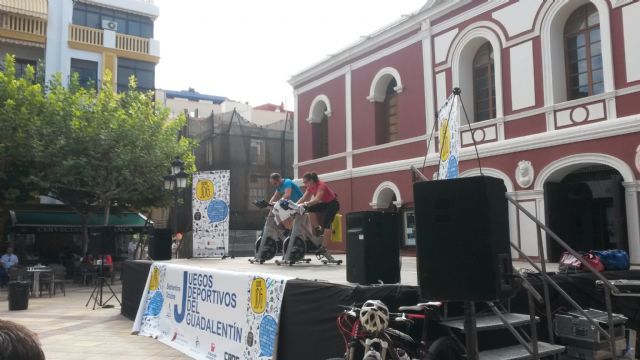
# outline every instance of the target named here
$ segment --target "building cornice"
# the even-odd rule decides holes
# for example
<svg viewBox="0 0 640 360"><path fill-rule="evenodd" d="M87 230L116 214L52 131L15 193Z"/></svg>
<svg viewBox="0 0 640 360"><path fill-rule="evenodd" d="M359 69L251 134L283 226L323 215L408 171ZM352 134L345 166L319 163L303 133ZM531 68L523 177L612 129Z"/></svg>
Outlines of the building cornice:
<svg viewBox="0 0 640 360"><path fill-rule="evenodd" d="M624 118L610 119L606 121L537 134L497 142L478 145L478 151L480 159L495 156L545 148L573 143L623 135L631 133L640 132L640 115L633 115ZM400 171L408 171L411 165L421 168L423 164L430 166L438 165L438 153L430 153L426 158L420 157L370 165L354 168L350 170L342 170L330 173L322 174L322 178L328 181L333 181ZM476 158L475 148L471 147L461 148L459 155L460 161L472 160ZM325 158L306 162L296 165L310 165L327 160ZM335 154L344 157L344 154Z"/></svg>
<svg viewBox="0 0 640 360"><path fill-rule="evenodd" d="M421 31L423 23L426 19L433 20L470 2L472 0L454 0L450 1L435 2L432 7L425 7L412 15L406 16L369 35L355 43L348 46L330 57L307 68L292 76L289 80L289 84L295 88L303 84L330 72L337 70L341 64L360 57L372 50L376 48L392 41L412 31Z"/></svg>

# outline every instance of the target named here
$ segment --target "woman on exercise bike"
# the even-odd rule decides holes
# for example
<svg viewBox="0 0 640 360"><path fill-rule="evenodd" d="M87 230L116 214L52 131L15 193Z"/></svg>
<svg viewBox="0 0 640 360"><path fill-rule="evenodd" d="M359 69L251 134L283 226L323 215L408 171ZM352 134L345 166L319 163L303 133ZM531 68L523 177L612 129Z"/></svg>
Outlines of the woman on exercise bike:
<svg viewBox="0 0 640 360"><path fill-rule="evenodd" d="M306 190L302 197L299 199L298 204L302 204L310 214L310 219L315 231L318 235L323 234L325 244L330 241L332 233L331 226L334 218L340 208L336 193L323 182L319 180L318 175L314 172L308 172L303 175L302 179Z"/></svg>

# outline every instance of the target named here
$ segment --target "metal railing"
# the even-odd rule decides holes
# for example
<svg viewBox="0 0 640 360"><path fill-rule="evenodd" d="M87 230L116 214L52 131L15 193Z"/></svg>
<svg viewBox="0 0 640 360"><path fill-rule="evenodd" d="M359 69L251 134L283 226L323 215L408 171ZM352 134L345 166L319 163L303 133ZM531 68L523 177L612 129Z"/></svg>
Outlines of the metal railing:
<svg viewBox="0 0 640 360"><path fill-rule="evenodd" d="M104 42L103 30L72 24L69 27L69 41L90 45L103 46Z"/></svg>
<svg viewBox="0 0 640 360"><path fill-rule="evenodd" d="M616 352L612 305L611 298L612 294L620 294L619 289L585 260L579 253L574 250L556 234L539 220L510 195L506 195L507 200L517 208L522 213L536 224L536 228L538 245L538 252L540 260L540 267L516 245L511 242L511 247L535 269L542 277L546 318L550 342L554 343L554 335L553 322L550 302L549 285L553 288L583 316L587 319L591 325L601 333L609 342L610 350L613 357L616 358ZM566 251L575 257L581 263L583 267L594 275L597 279L601 281L604 291L608 330L603 329L597 321L591 316L560 287L546 272L546 265L547 261L544 252L542 231L544 230L546 234ZM527 350L536 350L534 356L537 356L537 349L527 348ZM520 231L518 223L518 232ZM529 292L529 288L525 287Z"/></svg>
<svg viewBox="0 0 640 360"><path fill-rule="evenodd" d="M116 48L121 50L139 53L145 54L149 54L150 50L150 40L146 38L123 34L116 34Z"/></svg>
<svg viewBox="0 0 640 360"><path fill-rule="evenodd" d="M26 16L18 14L8 13L0 13L0 29L14 31L39 36L46 36L46 32L47 24L46 20Z"/></svg>

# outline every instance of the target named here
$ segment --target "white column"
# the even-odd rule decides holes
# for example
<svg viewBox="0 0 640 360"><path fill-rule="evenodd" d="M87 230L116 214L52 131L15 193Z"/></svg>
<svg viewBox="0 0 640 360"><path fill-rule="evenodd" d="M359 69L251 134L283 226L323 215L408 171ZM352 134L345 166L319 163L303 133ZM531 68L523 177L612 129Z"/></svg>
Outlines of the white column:
<svg viewBox="0 0 640 360"><path fill-rule="evenodd" d="M351 84L351 69L349 65L345 72L345 122L346 126L345 130L346 144L346 166L348 170L351 170L353 166L353 147L352 142L353 138L352 131L352 107Z"/></svg>
<svg viewBox="0 0 640 360"><path fill-rule="evenodd" d="M537 219L541 222L546 225L545 200L543 191L542 190L536 199L536 203ZM548 261L549 255L547 251L547 247L546 232L542 229L543 242L542 240L543 246L543 252ZM537 232L536 235L536 242L537 240Z"/></svg>
<svg viewBox="0 0 640 360"><path fill-rule="evenodd" d="M299 144L298 137L298 129L299 131L298 122L300 110L298 104L298 92L294 90L294 111L293 134L293 146L294 150L293 155L293 177L298 179L298 142Z"/></svg>
<svg viewBox="0 0 640 360"><path fill-rule="evenodd" d="M422 25L423 36L422 43L423 66L424 82L424 88L426 123L427 146L429 146L427 153L433 151L435 142L429 143L429 138L434 125L436 113L434 98L435 88L433 78L433 65L432 58L431 35L431 29L429 20L425 20Z"/></svg>
<svg viewBox="0 0 640 360"><path fill-rule="evenodd" d="M623 183L625 190L626 218L627 216L627 232L630 260L630 262L635 265L640 265L640 230L638 202L638 183Z"/></svg>

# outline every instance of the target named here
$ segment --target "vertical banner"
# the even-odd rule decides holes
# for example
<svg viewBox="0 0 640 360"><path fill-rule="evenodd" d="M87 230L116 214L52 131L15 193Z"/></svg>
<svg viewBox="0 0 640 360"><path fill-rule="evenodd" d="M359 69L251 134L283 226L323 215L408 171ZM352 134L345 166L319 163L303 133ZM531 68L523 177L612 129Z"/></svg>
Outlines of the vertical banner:
<svg viewBox="0 0 640 360"><path fill-rule="evenodd" d="M276 348L282 301L288 277L197 268L165 263L154 263L151 267L132 331L141 336L149 336L186 354L194 359L209 360L268 360L277 358Z"/></svg>
<svg viewBox="0 0 640 360"><path fill-rule="evenodd" d="M193 175L193 198L192 202L193 226L193 257L222 257L227 254L229 239L230 178L230 171L224 170L222 171L201 172Z"/></svg>
<svg viewBox="0 0 640 360"><path fill-rule="evenodd" d="M458 115L458 96L451 94L445 103L440 109L438 115L439 141L439 149L440 157L439 164L438 179L449 179L458 177L458 146L459 148L458 139L459 124Z"/></svg>

